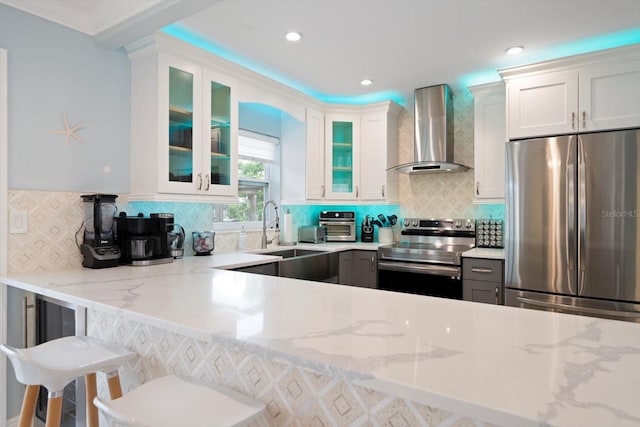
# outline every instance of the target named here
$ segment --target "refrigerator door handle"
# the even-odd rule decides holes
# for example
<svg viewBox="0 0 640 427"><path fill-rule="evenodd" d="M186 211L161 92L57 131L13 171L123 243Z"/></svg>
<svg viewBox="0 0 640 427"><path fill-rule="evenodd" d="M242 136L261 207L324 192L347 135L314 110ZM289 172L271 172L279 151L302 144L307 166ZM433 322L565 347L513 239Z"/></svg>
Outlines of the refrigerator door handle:
<svg viewBox="0 0 640 427"><path fill-rule="evenodd" d="M579 188L579 207L578 205L579 213L578 226L579 230L578 241L578 256L579 262L578 285L578 290L577 295L581 295L583 293L584 287L586 264L585 253L586 232L587 216L586 210L587 202L586 179L586 167L584 153L584 148L582 139L578 136L578 162L579 180L578 184Z"/></svg>
<svg viewBox="0 0 640 427"><path fill-rule="evenodd" d="M544 301L540 301L523 297L516 297L517 301L523 304L548 308L553 308L575 313L596 314L612 317L636 318L640 318L640 312L636 312L620 311L574 306L568 304L554 303Z"/></svg>

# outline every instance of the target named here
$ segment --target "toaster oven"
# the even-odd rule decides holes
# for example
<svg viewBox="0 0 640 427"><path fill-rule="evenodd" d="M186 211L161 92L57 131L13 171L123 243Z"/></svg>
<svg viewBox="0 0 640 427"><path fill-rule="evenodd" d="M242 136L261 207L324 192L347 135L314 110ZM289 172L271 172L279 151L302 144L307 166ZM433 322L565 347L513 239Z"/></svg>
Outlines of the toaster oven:
<svg viewBox="0 0 640 427"><path fill-rule="evenodd" d="M326 240L329 242L356 242L356 223L355 212L351 211L322 211L319 216L319 225L326 229Z"/></svg>

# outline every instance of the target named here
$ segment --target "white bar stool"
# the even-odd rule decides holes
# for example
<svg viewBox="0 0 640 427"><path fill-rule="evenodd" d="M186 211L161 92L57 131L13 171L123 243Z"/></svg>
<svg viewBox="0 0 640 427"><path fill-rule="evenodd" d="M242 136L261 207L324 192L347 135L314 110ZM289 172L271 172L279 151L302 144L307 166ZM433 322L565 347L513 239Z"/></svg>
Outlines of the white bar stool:
<svg viewBox="0 0 640 427"><path fill-rule="evenodd" d="M106 417L120 425L135 427L177 427L246 426L261 415L265 408L265 404L233 390L218 390L189 382L172 375L170 375L147 382L118 399L105 401L96 396L94 403Z"/></svg>
<svg viewBox="0 0 640 427"><path fill-rule="evenodd" d="M96 372L101 371L107 374L108 382L111 398L123 396L117 369L125 361L135 356L135 354L123 348L87 336L72 336L58 339L25 349L18 349L5 345L0 345L0 349L7 355L13 365L17 380L26 386L18 427L30 427L33 421L37 397L40 386L46 387L48 391L48 402L46 418L46 427L59 427L61 418L63 388L77 377L84 375L86 383L87 427L98 427L98 410L92 403L97 393Z"/></svg>

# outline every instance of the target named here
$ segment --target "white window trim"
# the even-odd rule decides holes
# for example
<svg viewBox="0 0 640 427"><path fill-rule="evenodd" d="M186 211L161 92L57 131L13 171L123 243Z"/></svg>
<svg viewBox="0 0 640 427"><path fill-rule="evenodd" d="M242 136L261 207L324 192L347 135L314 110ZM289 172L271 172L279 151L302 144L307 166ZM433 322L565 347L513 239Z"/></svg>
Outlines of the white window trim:
<svg viewBox="0 0 640 427"><path fill-rule="evenodd" d="M238 231L244 226L245 230L262 230L262 220L259 221L214 221L213 225L215 230L226 231ZM259 137L263 142L266 138L269 142L273 143L275 147L279 146L280 142L278 138L271 136L243 129L239 129L239 134L252 138ZM271 163L269 160L257 159L246 157L246 159L251 160L264 161L266 168L266 175L270 177L267 180L238 178L239 184L241 181L252 182L267 182L270 184L266 187L270 189L272 180L270 176ZM273 215L273 209L269 208L267 212L267 231L269 227L274 225L275 219L271 219ZM270 196L268 193L265 198L266 200L270 200ZM279 208L278 210L278 216L283 216ZM219 206L224 206L224 204L219 204ZM273 156L276 158L279 156Z"/></svg>

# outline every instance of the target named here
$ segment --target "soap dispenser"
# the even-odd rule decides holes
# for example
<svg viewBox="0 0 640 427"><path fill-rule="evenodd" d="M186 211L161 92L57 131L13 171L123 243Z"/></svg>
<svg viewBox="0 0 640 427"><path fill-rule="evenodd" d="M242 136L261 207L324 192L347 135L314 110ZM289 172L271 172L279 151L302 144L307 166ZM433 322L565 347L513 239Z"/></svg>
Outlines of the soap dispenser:
<svg viewBox="0 0 640 427"><path fill-rule="evenodd" d="M238 239L238 246L239 250L246 250L246 242L247 238L245 229L243 224L241 228Z"/></svg>

